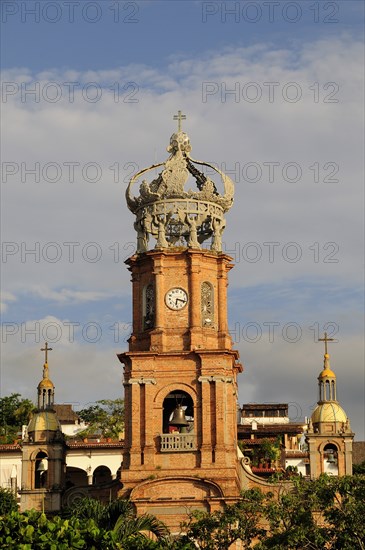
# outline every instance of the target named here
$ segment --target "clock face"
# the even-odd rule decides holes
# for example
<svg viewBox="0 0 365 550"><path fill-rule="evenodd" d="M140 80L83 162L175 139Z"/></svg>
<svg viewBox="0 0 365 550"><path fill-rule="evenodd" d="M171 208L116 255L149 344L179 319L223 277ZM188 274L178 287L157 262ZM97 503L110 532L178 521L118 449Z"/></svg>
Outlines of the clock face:
<svg viewBox="0 0 365 550"><path fill-rule="evenodd" d="M185 290L181 288L172 288L166 293L165 298L165 302L168 307L173 310L180 310L185 307L188 301L188 296Z"/></svg>

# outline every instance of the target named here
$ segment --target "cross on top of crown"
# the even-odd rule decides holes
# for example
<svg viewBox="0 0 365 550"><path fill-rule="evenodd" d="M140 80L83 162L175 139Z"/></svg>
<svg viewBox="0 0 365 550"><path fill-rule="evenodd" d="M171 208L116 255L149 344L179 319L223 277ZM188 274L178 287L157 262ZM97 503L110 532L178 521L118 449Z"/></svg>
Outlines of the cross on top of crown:
<svg viewBox="0 0 365 550"><path fill-rule="evenodd" d="M186 115L181 112L183 111L179 110L177 115L175 115L173 116L173 120L177 120L178 122L178 132L182 131L181 130L181 122L182 120L186 120Z"/></svg>

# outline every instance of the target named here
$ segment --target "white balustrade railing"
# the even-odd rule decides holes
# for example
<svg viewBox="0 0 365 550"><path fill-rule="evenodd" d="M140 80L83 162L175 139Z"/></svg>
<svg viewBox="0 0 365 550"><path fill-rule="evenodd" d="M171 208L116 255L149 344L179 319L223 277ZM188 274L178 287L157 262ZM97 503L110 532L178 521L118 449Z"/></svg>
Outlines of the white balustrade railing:
<svg viewBox="0 0 365 550"><path fill-rule="evenodd" d="M192 434L176 433L169 434L161 434L160 438L161 440L161 446L160 448L161 452L180 452L196 450L196 436Z"/></svg>

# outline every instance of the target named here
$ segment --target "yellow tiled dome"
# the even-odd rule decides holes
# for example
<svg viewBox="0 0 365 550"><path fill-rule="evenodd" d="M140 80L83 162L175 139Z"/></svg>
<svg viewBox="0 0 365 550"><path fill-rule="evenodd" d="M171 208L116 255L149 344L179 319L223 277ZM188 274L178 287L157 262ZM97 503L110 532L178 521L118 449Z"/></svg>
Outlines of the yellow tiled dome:
<svg viewBox="0 0 365 550"><path fill-rule="evenodd" d="M329 402L327 403L323 403L318 405L314 411L311 417L313 424L321 422L347 422L347 416L345 412L341 406L336 402Z"/></svg>
<svg viewBox="0 0 365 550"><path fill-rule="evenodd" d="M28 433L32 432L43 431L56 431L61 429L60 424L54 411L49 411L45 410L35 414L31 419L28 426Z"/></svg>
<svg viewBox="0 0 365 550"><path fill-rule="evenodd" d="M42 380L38 385L38 389L42 389L43 388L48 389L52 389L54 388L54 384L53 383L49 378L44 378L46 379L42 379Z"/></svg>

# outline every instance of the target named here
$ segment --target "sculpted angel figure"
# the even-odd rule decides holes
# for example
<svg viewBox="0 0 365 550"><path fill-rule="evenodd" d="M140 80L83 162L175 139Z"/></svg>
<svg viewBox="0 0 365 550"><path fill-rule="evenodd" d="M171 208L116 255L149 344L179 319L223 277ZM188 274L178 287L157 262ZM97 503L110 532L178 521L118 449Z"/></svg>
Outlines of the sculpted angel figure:
<svg viewBox="0 0 365 550"><path fill-rule="evenodd" d="M225 226L225 222L224 219L214 218L212 222L213 235L213 239L212 242L211 249L220 252L222 249L222 234L224 230Z"/></svg>
<svg viewBox="0 0 365 550"><path fill-rule="evenodd" d="M155 216L154 224L157 225L157 237L156 248L168 248L169 244L166 238L165 225L167 222L167 218L166 221L163 217L159 216Z"/></svg>
<svg viewBox="0 0 365 550"><path fill-rule="evenodd" d="M189 227L190 228L188 241L187 242L188 247L197 248L201 249L199 242L198 243L197 225L198 221L197 217L189 217L189 214L186 214L185 221L185 222Z"/></svg>
<svg viewBox="0 0 365 550"><path fill-rule="evenodd" d="M137 234L137 252L140 253L146 252L148 248L148 239L149 241L148 233L145 228L144 220L134 221L134 229L136 230Z"/></svg>

